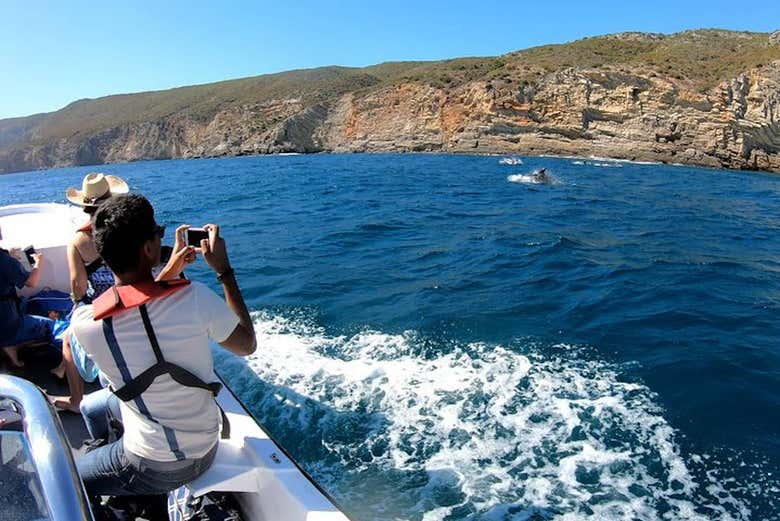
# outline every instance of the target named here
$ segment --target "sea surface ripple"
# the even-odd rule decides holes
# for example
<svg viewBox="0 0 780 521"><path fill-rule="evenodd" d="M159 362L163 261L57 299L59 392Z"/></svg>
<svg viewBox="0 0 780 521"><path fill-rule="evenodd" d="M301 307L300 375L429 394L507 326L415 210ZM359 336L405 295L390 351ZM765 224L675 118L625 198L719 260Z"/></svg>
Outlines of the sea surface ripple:
<svg viewBox="0 0 780 521"><path fill-rule="evenodd" d="M0 204L61 201L66 186L78 186L84 173L95 169L123 177L155 203L159 221L171 230L179 223L219 222L253 316L260 349L247 360L218 352L218 370L267 429L358 520L780 519L780 176L672 166L522 156L522 164L501 164L501 157L434 155L315 155L164 161L61 169L0 176ZM547 168L556 184L523 182L536 168ZM216 288L212 275L199 264L189 274Z"/></svg>

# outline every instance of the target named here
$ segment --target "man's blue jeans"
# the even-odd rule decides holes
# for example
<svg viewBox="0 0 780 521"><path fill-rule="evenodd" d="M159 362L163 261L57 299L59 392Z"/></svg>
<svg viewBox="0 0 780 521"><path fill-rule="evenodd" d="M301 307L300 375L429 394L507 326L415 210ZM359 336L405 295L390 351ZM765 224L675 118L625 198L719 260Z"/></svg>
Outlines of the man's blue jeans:
<svg viewBox="0 0 780 521"><path fill-rule="evenodd" d="M216 454L217 444L202 458L168 462L160 462L147 459L124 451L123 440L118 441L91 451L77 460L77 468L88 494L93 497L103 495L144 495L165 494L195 479L208 469ZM114 417L119 418L118 398L106 388L85 397L86 404L82 400L82 410L86 406L87 410L84 415L89 432L97 438L106 436L107 432L106 412L110 408Z"/></svg>
<svg viewBox="0 0 780 521"><path fill-rule="evenodd" d="M121 421L121 415L119 407L119 400L108 388L104 388L97 391L85 395L81 401L80 408L85 425L92 439L107 439L108 435L108 420L107 413L110 409L113 418Z"/></svg>
<svg viewBox="0 0 780 521"><path fill-rule="evenodd" d="M125 451L121 439L115 442L91 451L77 461L77 467L89 496L109 495L113 496L165 494L193 480L205 472L212 463L217 451L218 443L202 458L170 462L159 462L146 459Z"/></svg>

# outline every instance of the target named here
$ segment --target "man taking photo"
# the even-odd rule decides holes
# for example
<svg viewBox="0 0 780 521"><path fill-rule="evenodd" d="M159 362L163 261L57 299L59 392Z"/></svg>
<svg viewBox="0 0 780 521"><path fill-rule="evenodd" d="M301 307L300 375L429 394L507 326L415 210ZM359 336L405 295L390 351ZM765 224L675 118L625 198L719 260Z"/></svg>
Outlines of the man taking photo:
<svg viewBox="0 0 780 521"><path fill-rule="evenodd" d="M94 216L93 232L98 253L115 275L116 285L98 298L92 305L79 308L73 318L73 331L80 344L107 379L113 392L108 400L118 400L125 434L117 441L89 452L76 464L90 496L112 495L163 494L191 481L203 473L213 462L220 434L221 416L214 397L218 393L209 338L235 354L245 356L255 352L256 342L251 321L217 225L207 225L208 235L198 249L178 243L160 281L154 281L151 269L159 263L163 228L156 223L152 206L142 195L125 195L115 197L102 205ZM193 260L196 252L201 253L223 287L224 301L204 285L177 278L185 265Z"/></svg>

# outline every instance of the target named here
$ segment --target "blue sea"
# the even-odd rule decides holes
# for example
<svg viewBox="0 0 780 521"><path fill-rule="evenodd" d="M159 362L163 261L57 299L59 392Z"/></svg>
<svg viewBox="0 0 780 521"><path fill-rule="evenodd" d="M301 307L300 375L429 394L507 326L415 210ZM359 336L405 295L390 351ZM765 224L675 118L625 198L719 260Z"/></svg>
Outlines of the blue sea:
<svg viewBox="0 0 780 521"><path fill-rule="evenodd" d="M501 164L501 156L427 155L311 155L165 161L61 169L0 176L0 204L63 201L66 186L79 186L85 172L97 170L121 176L152 201L164 225L219 223L255 322L259 351L247 360L218 352L218 369L259 421L356 520L655 520L779 520L780 516L780 175L589 159L522 157L524 164ZM555 183L534 184L528 173L545 166ZM200 261L189 274L217 288L216 282Z"/></svg>

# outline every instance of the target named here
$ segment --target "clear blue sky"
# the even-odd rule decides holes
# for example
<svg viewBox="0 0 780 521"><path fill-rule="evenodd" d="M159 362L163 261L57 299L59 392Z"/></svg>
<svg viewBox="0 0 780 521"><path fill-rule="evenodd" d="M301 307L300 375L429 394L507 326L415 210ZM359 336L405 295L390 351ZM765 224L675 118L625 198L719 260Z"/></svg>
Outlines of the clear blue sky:
<svg viewBox="0 0 780 521"><path fill-rule="evenodd" d="M176 1L152 1L0 0L0 119L55 110L74 100L118 93L161 89L292 69L336 64L356 67L394 60L429 60L463 56L495 55L536 45L569 41L587 36L630 30L670 33L692 28L712 27L768 32L780 28L780 0L742 2L713 0L597 1L411 1L373 2L369 0L334 2L299 0L286 2Z"/></svg>

